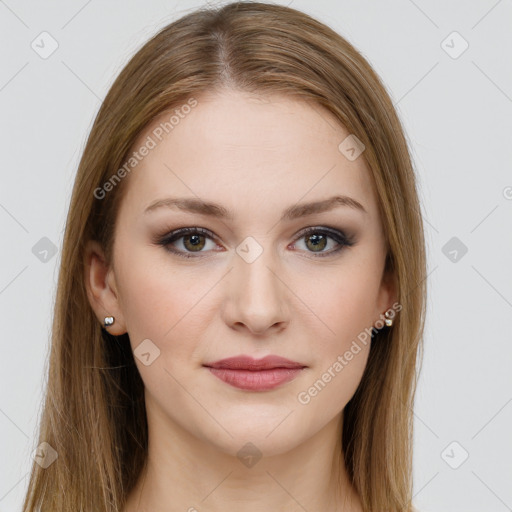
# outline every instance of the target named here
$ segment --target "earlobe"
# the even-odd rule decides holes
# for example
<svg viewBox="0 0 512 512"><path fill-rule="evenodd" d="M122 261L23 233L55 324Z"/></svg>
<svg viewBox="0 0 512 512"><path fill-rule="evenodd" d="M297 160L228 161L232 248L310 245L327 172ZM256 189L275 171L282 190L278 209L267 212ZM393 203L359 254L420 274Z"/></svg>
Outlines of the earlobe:
<svg viewBox="0 0 512 512"><path fill-rule="evenodd" d="M386 272L383 276L379 293L379 297L377 303L377 312L378 318L374 322L374 326L378 329L382 328L383 325L392 326L398 312L402 309L400 305L398 309L396 306L398 304L397 291L397 282L396 275L392 272Z"/></svg>
<svg viewBox="0 0 512 512"><path fill-rule="evenodd" d="M107 262L102 248L98 242L91 240L87 242L84 258L84 276L85 284L89 301L101 325L105 327L110 334L117 335L126 333L124 318L120 307L113 269ZM105 326L105 317L115 317L115 323Z"/></svg>

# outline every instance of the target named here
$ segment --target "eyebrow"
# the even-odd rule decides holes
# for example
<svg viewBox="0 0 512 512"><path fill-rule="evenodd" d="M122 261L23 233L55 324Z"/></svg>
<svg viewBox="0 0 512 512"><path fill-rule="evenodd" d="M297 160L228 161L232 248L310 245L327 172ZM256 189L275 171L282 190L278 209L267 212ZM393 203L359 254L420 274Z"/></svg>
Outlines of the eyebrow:
<svg viewBox="0 0 512 512"><path fill-rule="evenodd" d="M221 219L233 221L234 217L232 213L221 205L196 198L165 198L154 202L145 209L144 214L152 212L163 207L171 208L193 213L210 216ZM348 207L366 214L368 213L362 204L349 196L339 195L324 200L295 204L285 210L282 215L280 221L288 221L314 214L326 212L339 207Z"/></svg>

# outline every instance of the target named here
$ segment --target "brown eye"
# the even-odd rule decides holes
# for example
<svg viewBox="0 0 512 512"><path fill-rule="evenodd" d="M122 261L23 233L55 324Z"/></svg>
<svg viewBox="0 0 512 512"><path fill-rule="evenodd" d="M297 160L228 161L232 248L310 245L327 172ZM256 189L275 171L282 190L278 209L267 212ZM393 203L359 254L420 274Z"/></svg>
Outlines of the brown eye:
<svg viewBox="0 0 512 512"><path fill-rule="evenodd" d="M307 247L314 252L318 252L324 250L327 245L327 237L324 235L312 234L305 237Z"/></svg>
<svg viewBox="0 0 512 512"><path fill-rule="evenodd" d="M182 237L184 241L183 244L187 250L195 252L201 251L205 245L205 237L201 235L193 234L191 235L186 235Z"/></svg>
<svg viewBox="0 0 512 512"><path fill-rule="evenodd" d="M353 237L347 236L344 232L331 228L324 227L322 228L314 228L309 228L304 232L302 232L298 240L295 244L299 242L304 242L305 250L306 253L312 253L316 256L320 257L329 256L339 252L346 247L354 245L355 241ZM331 246L331 250L324 250L329 246Z"/></svg>
<svg viewBox="0 0 512 512"><path fill-rule="evenodd" d="M211 252L209 249L215 249L215 236L209 231L203 228L181 228L156 239L156 243L162 246L169 252L185 258L190 258L206 256ZM324 227L318 228L313 227L308 229L301 234L293 245L304 243L305 249L300 249L307 253L313 254L318 257L329 256L339 252L346 247L354 246L355 240L353 236L348 236L342 231L336 229ZM332 245L329 251L325 249ZM212 244L208 248L208 243Z"/></svg>
<svg viewBox="0 0 512 512"><path fill-rule="evenodd" d="M157 239L157 243L162 246L168 251L174 254L187 258L200 257L202 253L210 252L207 250L213 248L217 245L213 241L214 237L213 234L202 228L184 228L172 232L162 237ZM209 242L212 247L207 247Z"/></svg>

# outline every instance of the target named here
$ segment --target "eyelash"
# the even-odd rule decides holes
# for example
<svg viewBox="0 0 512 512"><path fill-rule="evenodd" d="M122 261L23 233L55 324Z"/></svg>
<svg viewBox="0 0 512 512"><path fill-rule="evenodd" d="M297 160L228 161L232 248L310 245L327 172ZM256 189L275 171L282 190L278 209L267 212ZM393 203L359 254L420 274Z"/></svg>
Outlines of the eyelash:
<svg viewBox="0 0 512 512"><path fill-rule="evenodd" d="M322 253L317 253L310 251L315 257L326 257L339 252L345 247L350 247L354 245L355 241L353 237L347 235L343 232L329 227L308 227L295 240L294 244L307 236L313 234L320 234L332 239L340 246L328 252ZM182 238L187 235L198 234L205 236L213 240L216 238L209 230L199 227L178 229L164 235L157 236L156 244L163 246L165 250L171 253L187 259L201 257L193 255L193 253L188 253L169 248L170 244ZM198 251L198 255L202 251Z"/></svg>

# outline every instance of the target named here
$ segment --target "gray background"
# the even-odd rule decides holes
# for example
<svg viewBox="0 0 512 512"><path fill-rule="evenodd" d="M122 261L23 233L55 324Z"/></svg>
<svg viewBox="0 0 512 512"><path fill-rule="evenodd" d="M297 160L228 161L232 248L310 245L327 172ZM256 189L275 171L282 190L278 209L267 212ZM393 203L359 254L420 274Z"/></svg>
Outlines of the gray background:
<svg viewBox="0 0 512 512"><path fill-rule="evenodd" d="M429 254L429 297L424 360L415 407L414 502L421 511L512 511L512 386L511 382L512 256L512 5L510 0L449 1L397 0L383 2L318 0L314 2L295 0L290 5L317 17L341 33L361 51L383 79L397 107L409 139L419 179ZM26 485L42 397L42 388L63 228L77 163L96 112L112 81L136 49L158 29L202 2L59 0L40 2L0 0L0 146L0 225L1 233L0 272L1 349L0 426L0 512L19 510ZM59 44L56 52L44 59L30 46L34 40L39 52L51 49L50 36L38 36L45 30ZM55 253L42 251L55 245Z"/></svg>

